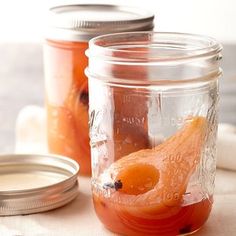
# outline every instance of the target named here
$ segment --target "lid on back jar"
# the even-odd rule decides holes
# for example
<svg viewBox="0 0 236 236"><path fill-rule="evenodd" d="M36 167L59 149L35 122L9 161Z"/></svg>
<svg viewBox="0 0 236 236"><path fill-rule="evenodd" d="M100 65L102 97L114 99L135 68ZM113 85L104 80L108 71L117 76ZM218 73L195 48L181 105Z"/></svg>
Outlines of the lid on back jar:
<svg viewBox="0 0 236 236"><path fill-rule="evenodd" d="M153 22L154 18L153 14L145 10L132 7L112 5L88 4L80 4L76 5L68 5L58 6L50 8L49 15L49 26L48 31L46 37L49 39L71 41L87 41L92 38L99 35L110 33L124 32L137 31L147 31L152 30L154 26Z"/></svg>

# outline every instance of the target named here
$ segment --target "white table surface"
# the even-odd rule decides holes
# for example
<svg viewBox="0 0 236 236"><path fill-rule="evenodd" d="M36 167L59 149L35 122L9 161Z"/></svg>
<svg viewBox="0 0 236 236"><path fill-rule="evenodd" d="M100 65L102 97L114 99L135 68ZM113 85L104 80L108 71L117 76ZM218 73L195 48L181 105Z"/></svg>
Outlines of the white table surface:
<svg viewBox="0 0 236 236"><path fill-rule="evenodd" d="M105 236L114 235L104 228L97 218L93 209L90 188L90 178L79 177L80 188L78 196L76 199L67 205L58 209L43 213L22 216L0 217L0 235L3 236L53 236ZM202 229L194 235L199 236L232 236L236 235L236 172L234 172L223 170L217 170L216 187L214 200L215 198L214 206L210 218Z"/></svg>

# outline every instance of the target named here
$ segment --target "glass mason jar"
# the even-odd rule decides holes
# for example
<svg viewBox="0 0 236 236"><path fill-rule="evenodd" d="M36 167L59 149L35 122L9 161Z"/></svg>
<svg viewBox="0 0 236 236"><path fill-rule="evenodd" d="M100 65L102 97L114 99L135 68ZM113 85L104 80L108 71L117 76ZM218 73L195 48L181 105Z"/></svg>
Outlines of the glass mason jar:
<svg viewBox="0 0 236 236"><path fill-rule="evenodd" d="M49 152L58 154L68 156L76 160L80 165L80 173L86 175L91 174L91 162L89 140L88 113L88 91L87 78L84 73L84 70L87 66L87 58L84 51L88 48L88 40L97 35L114 32L152 30L154 17L151 13L138 9L130 7L122 7L111 5L102 5L86 4L84 5L74 5L60 6L52 8L49 20L50 28L47 34L44 50L44 57L46 89L47 125L48 148Z"/></svg>
<svg viewBox="0 0 236 236"><path fill-rule="evenodd" d="M216 142L218 91L218 79L221 75L219 64L221 57L221 45L211 38L191 34L169 33L137 32L105 35L90 40L88 53L89 65L87 72L89 79L89 94L90 132L92 159L92 189L94 206L97 214L104 225L112 231L125 235L178 235L194 233L206 222L212 208L214 183L216 164Z"/></svg>

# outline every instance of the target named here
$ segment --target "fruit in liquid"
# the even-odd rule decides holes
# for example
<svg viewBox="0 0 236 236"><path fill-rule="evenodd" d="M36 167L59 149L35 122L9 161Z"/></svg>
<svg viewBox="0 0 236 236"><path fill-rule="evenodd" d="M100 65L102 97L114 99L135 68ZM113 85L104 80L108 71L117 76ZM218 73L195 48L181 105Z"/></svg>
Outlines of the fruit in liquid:
<svg viewBox="0 0 236 236"><path fill-rule="evenodd" d="M94 203L97 214L106 227L112 231L127 235L175 235L189 233L194 231L201 227L207 219L211 209L212 202L212 198L208 197L202 199L200 190L192 190L190 194L195 197L195 201L190 201L185 197L188 184L190 179L201 159L201 153L204 143L207 126L207 120L203 117L194 117L187 120L185 126L178 132L161 144L152 149L144 149L130 154L114 162L100 177L97 182L102 184L102 188L108 191L106 196L96 188L96 185L93 186L93 195Z"/></svg>
<svg viewBox="0 0 236 236"><path fill-rule="evenodd" d="M84 53L88 46L87 42L63 42L47 40L46 51L45 49L46 85L47 119L48 147L50 152L70 157L77 161L80 165L80 173L87 175L91 174L91 166L88 126L88 87L87 78L84 74L84 69L86 68L88 60Z"/></svg>
<svg viewBox="0 0 236 236"><path fill-rule="evenodd" d="M80 165L80 174L87 175L91 175L91 160L89 140L89 133L88 102L89 98L88 89L88 80L85 75L84 71L88 64L88 59L84 53L88 47L88 43L84 42L70 42L47 40L45 55L46 94L47 112L48 148L50 152L70 157L77 161ZM114 128L115 133L114 140L115 158L117 159L132 152L148 147L148 138L146 125L146 121L141 125L131 124L122 122L124 118L136 116L141 117L147 117L147 107L145 99L141 96L133 97L132 93L118 87L114 87L113 92L116 113L121 115L114 117ZM118 66L114 66L113 71L113 76L123 71ZM132 97L131 101L123 101L124 94L128 97Z"/></svg>

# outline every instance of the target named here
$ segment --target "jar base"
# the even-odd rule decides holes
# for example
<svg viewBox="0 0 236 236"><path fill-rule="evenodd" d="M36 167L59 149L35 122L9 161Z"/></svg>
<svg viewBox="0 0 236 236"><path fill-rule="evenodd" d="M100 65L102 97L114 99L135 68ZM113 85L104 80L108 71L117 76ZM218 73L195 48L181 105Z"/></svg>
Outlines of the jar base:
<svg viewBox="0 0 236 236"><path fill-rule="evenodd" d="M208 199L203 199L195 203L181 206L176 212L169 212L170 216L164 216L158 215L158 212L152 211L152 217L145 217L145 208L138 209L140 207L127 208L123 205L106 198L94 191L93 192L93 200L96 213L98 217L103 224L107 229L111 231L122 235L135 236L157 235L164 236L189 235L193 234L203 227L207 220L210 214L212 206L212 196Z"/></svg>
<svg viewBox="0 0 236 236"><path fill-rule="evenodd" d="M177 235L177 236L181 236L196 235L194 234L201 230L204 226L204 225L195 230L191 232L186 233ZM117 232L104 225L103 226L105 229L106 230L109 232L111 232L115 234L126 236L125 234L121 234L120 232Z"/></svg>

